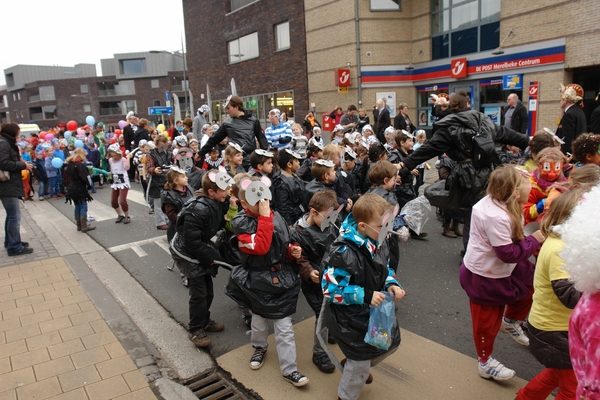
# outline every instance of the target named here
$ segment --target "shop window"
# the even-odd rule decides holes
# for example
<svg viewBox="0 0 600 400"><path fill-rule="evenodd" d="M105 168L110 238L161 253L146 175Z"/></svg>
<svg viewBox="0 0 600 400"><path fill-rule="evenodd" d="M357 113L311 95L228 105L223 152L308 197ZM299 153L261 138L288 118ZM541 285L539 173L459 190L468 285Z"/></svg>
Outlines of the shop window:
<svg viewBox="0 0 600 400"><path fill-rule="evenodd" d="M500 3L496 0L432 0L432 10L432 59L439 59L493 49L499 46L500 32L499 26L500 16Z"/></svg>
<svg viewBox="0 0 600 400"><path fill-rule="evenodd" d="M259 57L258 33L256 32L250 34L228 42L229 64L241 62L250 59Z"/></svg>
<svg viewBox="0 0 600 400"><path fill-rule="evenodd" d="M401 7L400 0L370 0L370 11L400 11Z"/></svg>
<svg viewBox="0 0 600 400"><path fill-rule="evenodd" d="M289 21L284 22L275 26L274 33L275 37L276 51L284 50L290 48L290 40L289 25Z"/></svg>

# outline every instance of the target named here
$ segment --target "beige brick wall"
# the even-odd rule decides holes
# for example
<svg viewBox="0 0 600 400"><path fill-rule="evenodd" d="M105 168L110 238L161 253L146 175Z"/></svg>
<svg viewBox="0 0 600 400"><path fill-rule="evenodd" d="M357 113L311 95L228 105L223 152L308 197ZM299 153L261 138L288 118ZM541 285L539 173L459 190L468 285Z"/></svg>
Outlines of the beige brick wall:
<svg viewBox="0 0 600 400"><path fill-rule="evenodd" d="M560 98L560 84L570 81L570 76L562 70L528 74L524 74L524 102L528 107L528 100L529 82L538 80L539 84L539 91L540 99L538 107L538 117L537 126L539 131L545 127L552 129L556 129L557 125L557 119L562 118L562 111L559 106Z"/></svg>

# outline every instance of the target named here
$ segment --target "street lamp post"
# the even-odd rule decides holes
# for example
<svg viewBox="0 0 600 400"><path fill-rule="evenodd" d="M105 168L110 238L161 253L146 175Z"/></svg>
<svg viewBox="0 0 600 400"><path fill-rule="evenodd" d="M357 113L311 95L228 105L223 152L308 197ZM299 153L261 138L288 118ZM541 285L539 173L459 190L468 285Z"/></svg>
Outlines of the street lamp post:
<svg viewBox="0 0 600 400"><path fill-rule="evenodd" d="M164 53L173 55L182 58L183 62L183 78L182 87L184 91L184 95L186 107L185 112L185 117L189 117L191 115L190 113L188 101L188 92L187 94L188 87L186 78L187 70L186 60L184 48L182 43L181 55L175 51L172 52L163 50L151 50L150 53L155 54L160 53Z"/></svg>

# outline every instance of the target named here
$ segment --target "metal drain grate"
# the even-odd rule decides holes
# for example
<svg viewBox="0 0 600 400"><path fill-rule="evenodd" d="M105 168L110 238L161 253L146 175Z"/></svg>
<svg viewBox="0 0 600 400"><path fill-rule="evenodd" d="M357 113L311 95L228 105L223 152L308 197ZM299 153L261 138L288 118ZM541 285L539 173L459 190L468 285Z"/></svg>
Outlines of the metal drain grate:
<svg viewBox="0 0 600 400"><path fill-rule="evenodd" d="M208 400L249 400L254 398L246 395L239 389L225 376L221 372L210 370L200 374L184 382L184 385L188 387L199 399Z"/></svg>

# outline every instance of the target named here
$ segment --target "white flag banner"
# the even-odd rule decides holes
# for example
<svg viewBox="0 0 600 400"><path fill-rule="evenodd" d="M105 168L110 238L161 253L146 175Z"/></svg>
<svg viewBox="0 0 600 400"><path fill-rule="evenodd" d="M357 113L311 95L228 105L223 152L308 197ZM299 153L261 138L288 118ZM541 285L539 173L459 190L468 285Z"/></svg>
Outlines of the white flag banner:
<svg viewBox="0 0 600 400"><path fill-rule="evenodd" d="M235 96L237 96L237 92L236 87L235 80L233 77L231 80L230 86L231 84L231 94Z"/></svg>
<svg viewBox="0 0 600 400"><path fill-rule="evenodd" d="M180 121L182 120L181 115L181 111L180 102L178 96L174 93L172 93L174 109L174 113L175 123L176 121Z"/></svg>
<svg viewBox="0 0 600 400"><path fill-rule="evenodd" d="M213 118L212 115L212 107L211 96L209 86L207 83L206 87L207 99L207 103L209 107L210 111L209 112L209 121L211 121L217 118Z"/></svg>

